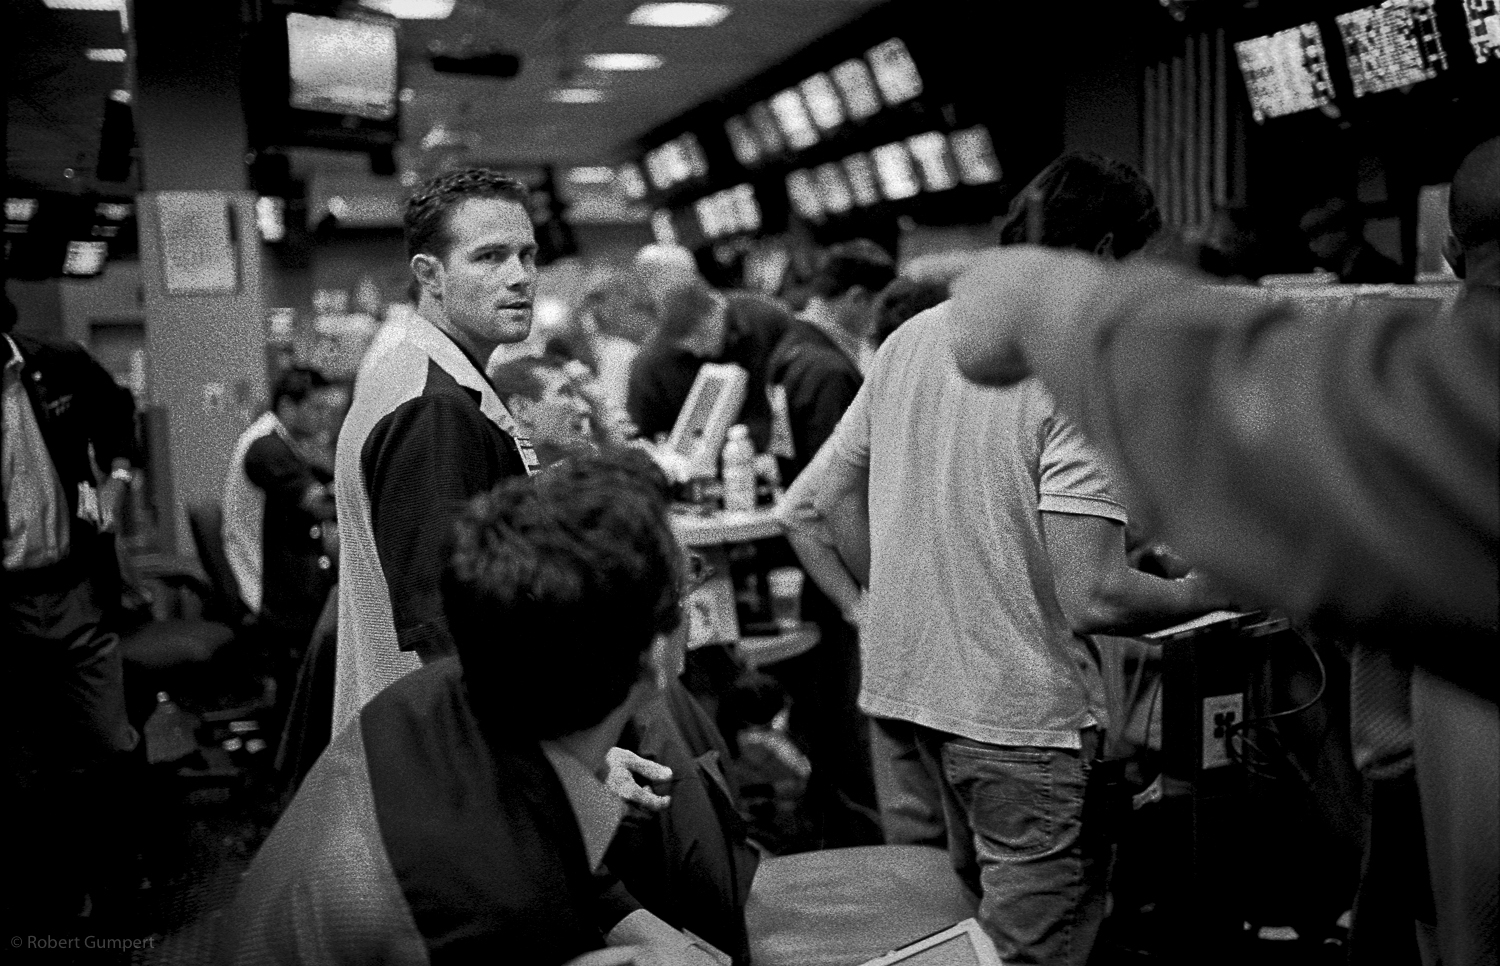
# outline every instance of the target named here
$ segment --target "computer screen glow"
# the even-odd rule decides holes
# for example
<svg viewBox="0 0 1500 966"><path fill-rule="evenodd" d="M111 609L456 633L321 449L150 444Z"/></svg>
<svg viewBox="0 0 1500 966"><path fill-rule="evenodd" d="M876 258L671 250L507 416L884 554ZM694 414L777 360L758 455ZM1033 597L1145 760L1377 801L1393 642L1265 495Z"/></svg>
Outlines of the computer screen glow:
<svg viewBox="0 0 1500 966"><path fill-rule="evenodd" d="M880 197L872 162L867 154L857 153L844 159L842 163L856 204L863 207L879 203Z"/></svg>
<svg viewBox="0 0 1500 966"><path fill-rule="evenodd" d="M876 84L887 105L893 106L915 98L922 93L923 84L915 63L905 45L899 38L893 38L868 50L867 55L874 74Z"/></svg>
<svg viewBox="0 0 1500 966"><path fill-rule="evenodd" d="M941 132L932 131L906 138L906 143L918 165L925 189L934 192L947 190L957 186L959 182L957 167L951 155L947 139Z"/></svg>
<svg viewBox="0 0 1500 966"><path fill-rule="evenodd" d="M880 111L881 104L869 66L861 59L850 59L834 67L831 72L833 80L843 98L849 117L856 121L866 119Z"/></svg>
<svg viewBox="0 0 1500 966"><path fill-rule="evenodd" d="M728 119L725 123L725 132L736 160L743 166L749 167L758 164L761 159L761 147L750 125L743 117L736 116Z"/></svg>
<svg viewBox="0 0 1500 966"><path fill-rule="evenodd" d="M1001 181L1002 170L994 150L988 130L982 124L969 128L952 132L949 136L950 144L959 169L960 178L967 186Z"/></svg>
<svg viewBox="0 0 1500 966"><path fill-rule="evenodd" d="M631 163L621 165L617 173L617 181L623 194L630 200L642 200L649 190L639 165Z"/></svg>
<svg viewBox="0 0 1500 966"><path fill-rule="evenodd" d="M823 206L831 213L838 214L849 211L854 205L852 191L841 168L837 164L829 163L817 167L813 172Z"/></svg>
<svg viewBox="0 0 1500 966"><path fill-rule="evenodd" d="M1357 97L1405 86L1434 78L1449 65L1439 38L1433 0L1386 0L1379 5L1359 9L1336 16L1336 21L1345 46L1354 92Z"/></svg>
<svg viewBox="0 0 1500 966"><path fill-rule="evenodd" d="M803 81L799 86L802 96L815 123L824 131L831 131L844 123L845 118L844 108L837 91L828 75L824 73L817 73Z"/></svg>
<svg viewBox="0 0 1500 966"><path fill-rule="evenodd" d="M1325 50L1319 29L1315 23L1307 23L1276 33L1237 42L1235 48L1250 100L1255 121L1262 122L1267 118L1287 115L1332 104L1333 92Z"/></svg>
<svg viewBox="0 0 1500 966"><path fill-rule="evenodd" d="M782 91L771 98L770 106L788 145L795 150L805 149L817 143L819 136L806 106L799 92L795 88Z"/></svg>
<svg viewBox="0 0 1500 966"><path fill-rule="evenodd" d="M749 232L758 231L762 223L761 211L753 187L749 184L740 184L727 192L732 200L740 230Z"/></svg>
<svg viewBox="0 0 1500 966"><path fill-rule="evenodd" d="M770 108L763 102L752 105L748 110L747 115L754 131L760 141L763 155L775 155L783 153L786 148L785 139Z"/></svg>
<svg viewBox="0 0 1500 966"><path fill-rule="evenodd" d="M921 188L909 151L904 143L897 142L874 148L871 153L882 193L890 200L899 200L911 197L919 193Z"/></svg>
<svg viewBox="0 0 1500 966"><path fill-rule="evenodd" d="M30 221L35 215L39 206L38 199L22 197L7 197L5 201L5 217L7 222L25 223Z"/></svg>
<svg viewBox="0 0 1500 966"><path fill-rule="evenodd" d="M388 24L289 13L286 20L290 85L290 106L296 109L350 115L378 121L394 118L397 100L397 50L395 29Z"/></svg>
<svg viewBox="0 0 1500 966"><path fill-rule="evenodd" d="M805 170L797 170L789 173L786 178L787 191L792 208L799 216L812 221L822 221L825 215L818 192L814 185L811 174Z"/></svg>
<svg viewBox="0 0 1500 966"><path fill-rule="evenodd" d="M107 243L103 241L90 241L74 240L68 242L66 253L62 270L65 275L86 277L101 274L107 255Z"/></svg>
<svg viewBox="0 0 1500 966"><path fill-rule="evenodd" d="M1491 60L1500 60L1500 0L1464 0L1464 9L1469 40L1477 61L1481 63Z"/></svg>

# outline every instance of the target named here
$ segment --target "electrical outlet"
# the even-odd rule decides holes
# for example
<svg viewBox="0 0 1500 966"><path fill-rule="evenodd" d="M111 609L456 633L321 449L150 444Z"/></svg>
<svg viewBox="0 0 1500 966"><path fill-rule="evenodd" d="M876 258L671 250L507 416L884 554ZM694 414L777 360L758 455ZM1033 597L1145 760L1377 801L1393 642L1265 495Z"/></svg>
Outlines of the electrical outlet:
<svg viewBox="0 0 1500 966"><path fill-rule="evenodd" d="M1204 698L1202 704L1202 759L1201 766L1203 770L1225 766L1231 763L1225 740L1229 726L1243 720L1244 708L1244 697L1242 693L1231 694Z"/></svg>

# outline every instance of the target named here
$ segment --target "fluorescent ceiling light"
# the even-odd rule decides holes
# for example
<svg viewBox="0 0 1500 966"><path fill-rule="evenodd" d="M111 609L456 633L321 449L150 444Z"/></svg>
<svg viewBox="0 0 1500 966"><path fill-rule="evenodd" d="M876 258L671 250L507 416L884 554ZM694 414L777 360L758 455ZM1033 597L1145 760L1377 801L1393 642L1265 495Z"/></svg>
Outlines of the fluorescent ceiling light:
<svg viewBox="0 0 1500 966"><path fill-rule="evenodd" d="M653 2L642 4L629 15L628 22L632 25L666 27L707 27L716 25L726 18L731 10L726 4L698 2Z"/></svg>
<svg viewBox="0 0 1500 966"><path fill-rule="evenodd" d="M603 184L613 182L615 175L613 169L606 166L582 166L570 169L568 176L570 181L582 184Z"/></svg>
<svg viewBox="0 0 1500 966"><path fill-rule="evenodd" d="M455 0L361 0L361 6L382 12L399 19L414 20L440 20L450 16L455 6Z"/></svg>
<svg viewBox="0 0 1500 966"><path fill-rule="evenodd" d="M575 104L598 103L605 99L604 91L593 88L563 88L553 91L549 96L549 100L559 103L571 103Z"/></svg>
<svg viewBox="0 0 1500 966"><path fill-rule="evenodd" d="M640 53L597 53L585 55L584 64L591 69L607 71L640 71L660 68L664 61L659 55Z"/></svg>
<svg viewBox="0 0 1500 966"><path fill-rule="evenodd" d="M86 53L87 59L94 62L123 63L126 59L126 51L122 48L87 48Z"/></svg>

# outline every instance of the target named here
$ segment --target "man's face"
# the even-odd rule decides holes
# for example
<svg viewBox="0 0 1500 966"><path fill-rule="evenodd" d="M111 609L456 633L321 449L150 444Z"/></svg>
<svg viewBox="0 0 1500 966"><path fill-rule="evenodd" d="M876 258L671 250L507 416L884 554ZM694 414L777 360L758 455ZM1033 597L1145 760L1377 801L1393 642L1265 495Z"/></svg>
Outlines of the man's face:
<svg viewBox="0 0 1500 966"><path fill-rule="evenodd" d="M300 403L284 402L278 415L289 433L298 440L310 440L330 431L334 417L341 401L341 393L335 386L312 390Z"/></svg>
<svg viewBox="0 0 1500 966"><path fill-rule="evenodd" d="M450 247L445 258L432 260L431 278L448 320L461 335L483 347L523 341L531 331L533 294L536 277L536 244L530 219L521 203L499 198L467 199L449 212L446 229Z"/></svg>
<svg viewBox="0 0 1500 966"><path fill-rule="evenodd" d="M544 389L539 400L534 401L514 396L511 407L514 416L535 443L561 447L576 446L587 442L587 422L590 412L588 405L563 373L556 369L541 368L535 371L537 378L543 383Z"/></svg>

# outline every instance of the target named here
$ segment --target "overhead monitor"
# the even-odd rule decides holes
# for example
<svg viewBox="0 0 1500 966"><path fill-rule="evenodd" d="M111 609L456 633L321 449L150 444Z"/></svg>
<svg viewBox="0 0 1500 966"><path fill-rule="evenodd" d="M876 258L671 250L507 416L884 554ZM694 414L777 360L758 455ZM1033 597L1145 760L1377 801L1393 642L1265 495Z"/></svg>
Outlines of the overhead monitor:
<svg viewBox="0 0 1500 966"><path fill-rule="evenodd" d="M925 190L933 192L948 190L958 185L959 181L956 163L951 154L947 138L940 132L932 131L906 138L906 144L917 162Z"/></svg>
<svg viewBox="0 0 1500 966"><path fill-rule="evenodd" d="M78 277L94 277L103 272L108 253L108 243L103 240L69 240L62 268L63 275Z"/></svg>
<svg viewBox="0 0 1500 966"><path fill-rule="evenodd" d="M799 89L814 121L823 131L830 131L839 127L845 120L844 108L834 84L827 74L819 72L811 76L799 84Z"/></svg>
<svg viewBox="0 0 1500 966"><path fill-rule="evenodd" d="M755 195L754 189L749 183L737 186L729 191L736 214L740 230L748 232L758 231L762 224L761 210Z"/></svg>
<svg viewBox="0 0 1500 966"><path fill-rule="evenodd" d="M761 145L763 154L769 156L782 154L786 149L785 138L769 106L764 101L751 106L747 113L750 123Z"/></svg>
<svg viewBox="0 0 1500 966"><path fill-rule="evenodd" d="M862 207L877 204L880 200L880 195L876 180L873 163L867 154L858 153L845 158L842 162L855 204Z"/></svg>
<svg viewBox="0 0 1500 966"><path fill-rule="evenodd" d="M831 213L840 214L847 212L854 206L852 191L840 166L829 162L814 169L813 173L818 192L824 208Z"/></svg>
<svg viewBox="0 0 1500 966"><path fill-rule="evenodd" d="M257 198L256 208L258 229L263 241L272 244L285 241L287 233L286 216L286 200L278 196L270 195L262 195Z"/></svg>
<svg viewBox="0 0 1500 966"><path fill-rule="evenodd" d="M902 40L893 38L870 49L867 53L877 87L886 104L892 106L911 100L922 93L923 84L915 63Z"/></svg>
<svg viewBox="0 0 1500 966"><path fill-rule="evenodd" d="M824 220L825 214L819 192L814 183L811 173L805 170L794 170L785 177L789 201L794 212L801 217L818 223Z"/></svg>
<svg viewBox="0 0 1500 966"><path fill-rule="evenodd" d="M723 217L721 195L715 194L694 201L694 208L702 233L711 238L718 238L733 232L734 226Z"/></svg>
<svg viewBox="0 0 1500 966"><path fill-rule="evenodd" d="M1478 62L1483 63L1492 60L1500 60L1500 0L1463 0L1467 31L1471 47Z"/></svg>
<svg viewBox="0 0 1500 966"><path fill-rule="evenodd" d="M882 194L888 199L899 200L919 194L921 187L910 153L904 143L896 142L875 148L871 153Z"/></svg>
<svg viewBox="0 0 1500 966"><path fill-rule="evenodd" d="M620 166L617 172L617 182L626 198L635 201L643 199L649 191L640 166L633 163L627 163Z"/></svg>
<svg viewBox="0 0 1500 966"><path fill-rule="evenodd" d="M981 124L950 133L949 138L951 149L958 166L960 179L967 185L993 183L1001 180L1002 170L995 153L988 130Z"/></svg>
<svg viewBox="0 0 1500 966"><path fill-rule="evenodd" d="M651 213L650 222L653 238L657 243L665 245L675 245L679 244L677 232L673 223L670 210L658 209Z"/></svg>
<svg viewBox="0 0 1500 966"><path fill-rule="evenodd" d="M659 149L653 149L645 155L645 162L646 172L652 186L658 190L668 189L674 183L674 174L671 163L664 152Z"/></svg>
<svg viewBox="0 0 1500 966"><path fill-rule="evenodd" d="M295 109L352 116L384 122L395 117L398 91L396 30L393 24L290 13L286 17L290 104Z"/></svg>
<svg viewBox="0 0 1500 966"><path fill-rule="evenodd" d="M12 197L8 196L5 201L6 234L24 233L35 216L40 206L39 200L34 197Z"/></svg>
<svg viewBox="0 0 1500 966"><path fill-rule="evenodd" d="M1355 97L1403 87L1434 78L1450 66L1439 38L1433 0L1386 0L1381 4L1350 11L1335 17L1345 48Z"/></svg>
<svg viewBox="0 0 1500 966"><path fill-rule="evenodd" d="M725 121L725 130L732 152L739 163L746 167L754 166L760 162L762 154L761 147L748 121L743 116L734 116Z"/></svg>
<svg viewBox="0 0 1500 966"><path fill-rule="evenodd" d="M706 178L708 174L708 167L706 157L697 136L692 133L686 133L678 138L676 142L690 178Z"/></svg>
<svg viewBox="0 0 1500 966"><path fill-rule="evenodd" d="M1257 122L1331 105L1333 94L1326 54L1320 31L1315 23L1307 23L1280 32L1237 42L1235 48L1251 104L1253 116Z"/></svg>
<svg viewBox="0 0 1500 966"><path fill-rule="evenodd" d="M817 143L819 136L806 105L797 89L793 88L779 92L770 99L770 107L788 145L794 150L803 150Z"/></svg>
<svg viewBox="0 0 1500 966"><path fill-rule="evenodd" d="M834 83L842 97L849 117L855 121L863 120L877 113L881 106L874 79L866 62L860 59L850 59L834 67L831 72Z"/></svg>

